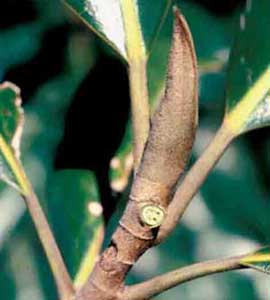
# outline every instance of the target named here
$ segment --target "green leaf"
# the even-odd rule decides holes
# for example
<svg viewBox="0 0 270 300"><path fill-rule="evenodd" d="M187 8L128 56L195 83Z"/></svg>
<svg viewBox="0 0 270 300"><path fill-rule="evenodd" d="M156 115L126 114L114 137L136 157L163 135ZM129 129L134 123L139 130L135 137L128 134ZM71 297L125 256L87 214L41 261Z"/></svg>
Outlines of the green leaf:
<svg viewBox="0 0 270 300"><path fill-rule="evenodd" d="M23 113L21 105L20 89L12 83L6 82L0 85L0 179L9 185L23 193L27 193L28 187L26 182L24 173L20 166L19 159L20 149L20 142L23 124Z"/></svg>
<svg viewBox="0 0 270 300"><path fill-rule="evenodd" d="M116 0L112 1L102 0L64 0L83 20L92 29L118 52L125 60L129 61L137 57L143 57L149 53L160 28L171 4L171 0L137 0Z"/></svg>
<svg viewBox="0 0 270 300"><path fill-rule="evenodd" d="M270 275L270 247L266 247L259 250L252 254L248 255L241 260L240 263L245 266L251 267L252 268Z"/></svg>
<svg viewBox="0 0 270 300"><path fill-rule="evenodd" d="M227 105L226 120L228 125L236 135L253 129L263 127L270 124L270 101L269 97L270 83L270 45L269 34L266 29L270 27L270 2L266 0L260 1L247 1L245 12L240 15L239 28L235 44L231 54L228 73L227 94Z"/></svg>
<svg viewBox="0 0 270 300"><path fill-rule="evenodd" d="M159 32L161 28L172 3L172 0L162 0L164 1L156 0L140 0L134 2L138 2L137 3L139 13L139 17L145 45L146 45L147 52L151 51L156 37Z"/></svg>
<svg viewBox="0 0 270 300"><path fill-rule="evenodd" d="M102 207L99 201L99 196L96 179L93 173L85 170L63 170L55 173L52 178L48 193L50 215L55 234L60 243L60 247L66 260L67 265L72 276L75 280L76 286L81 286L85 281L91 271L103 241L103 230Z"/></svg>

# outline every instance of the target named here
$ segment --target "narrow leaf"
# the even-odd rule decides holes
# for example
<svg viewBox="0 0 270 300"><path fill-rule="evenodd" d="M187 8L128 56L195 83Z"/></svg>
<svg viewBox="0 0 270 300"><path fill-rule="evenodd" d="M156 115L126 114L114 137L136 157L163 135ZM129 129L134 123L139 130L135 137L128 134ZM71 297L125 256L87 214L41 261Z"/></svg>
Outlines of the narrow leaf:
<svg viewBox="0 0 270 300"><path fill-rule="evenodd" d="M270 81L270 44L269 35L267 30L270 26L270 3L268 0L256 1L247 1L245 13L241 14L239 21L239 27L236 41L231 54L228 73L227 92L227 105L226 120L228 125L235 135L254 129L270 125L270 103L269 99Z"/></svg>
<svg viewBox="0 0 270 300"><path fill-rule="evenodd" d="M270 247L266 247L259 250L252 254L248 255L241 260L240 262L241 264L252 268L270 275Z"/></svg>

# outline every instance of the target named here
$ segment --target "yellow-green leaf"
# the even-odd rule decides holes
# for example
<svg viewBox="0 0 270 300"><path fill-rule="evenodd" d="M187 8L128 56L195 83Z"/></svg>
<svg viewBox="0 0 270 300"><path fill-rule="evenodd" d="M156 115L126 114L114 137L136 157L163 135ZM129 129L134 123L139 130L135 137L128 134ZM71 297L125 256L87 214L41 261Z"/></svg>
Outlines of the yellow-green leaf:
<svg viewBox="0 0 270 300"><path fill-rule="evenodd" d="M241 260L240 262L241 264L252 268L262 272L266 273L270 275L270 247L266 247L259 250L252 254L248 255Z"/></svg>
<svg viewBox="0 0 270 300"><path fill-rule="evenodd" d="M254 129L270 125L270 101L269 97L270 85L270 42L268 28L270 28L270 2L267 0L255 1L247 1L245 12L240 15L237 38L231 54L228 73L227 90L227 102L226 121L228 126L235 135Z"/></svg>

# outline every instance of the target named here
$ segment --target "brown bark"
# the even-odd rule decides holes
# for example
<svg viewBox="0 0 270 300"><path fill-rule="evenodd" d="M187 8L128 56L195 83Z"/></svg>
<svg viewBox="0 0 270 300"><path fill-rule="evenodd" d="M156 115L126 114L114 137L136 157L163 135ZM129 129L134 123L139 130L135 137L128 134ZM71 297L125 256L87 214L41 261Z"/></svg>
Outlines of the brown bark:
<svg viewBox="0 0 270 300"><path fill-rule="evenodd" d="M111 300L120 299L124 288L124 279L130 269L142 254L149 248L154 245L158 231L158 227L154 228L145 222L141 216L142 210L145 205L155 208L159 208L166 213L172 190L183 170L189 157L194 139L197 122L197 67L192 38L183 16L176 12L172 45L169 59L168 74L165 95L153 118L148 141L144 153L141 165L134 180L128 204L117 229L113 235L111 243L101 256L85 286L77 294L77 300Z"/></svg>

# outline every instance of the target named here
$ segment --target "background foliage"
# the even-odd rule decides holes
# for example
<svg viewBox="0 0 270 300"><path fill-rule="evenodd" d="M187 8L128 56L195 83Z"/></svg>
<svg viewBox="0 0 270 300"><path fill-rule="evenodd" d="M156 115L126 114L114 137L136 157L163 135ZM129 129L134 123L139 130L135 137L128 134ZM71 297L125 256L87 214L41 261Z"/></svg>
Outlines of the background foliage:
<svg viewBox="0 0 270 300"><path fill-rule="evenodd" d="M128 87L127 76L123 61L88 30L58 1L25 0L21 1L11 0L2 5L0 15L0 81L9 80L21 87L26 118L22 150L23 162L52 224L72 276L76 274L83 256L102 221L100 215L94 215L88 203L101 201L104 209L104 220L108 228L105 243L113 229L124 205L126 192L120 192L127 181L130 147L130 133L126 126L129 115ZM182 223L166 243L147 252L135 267L128 280L134 282L195 261L252 251L259 245L269 244L270 182L269 127L245 135L231 146L208 179L185 215ZM243 1L178 1L189 23L193 34L200 67L200 124L193 152L193 161L197 158L220 124L224 109L226 69L228 57L243 7ZM21 199L8 188L1 186L0 199L0 283L1 299L8 300L40 299L45 300L55 299L55 292L47 263ZM215 300L270 299L269 278L259 273L248 271L211 276L176 288L159 297L174 299L211 299ZM172 18L170 14L153 48L148 67L150 95L152 103L159 98L163 88L170 37ZM78 169L82 171L64 171L59 169ZM111 159L117 151L116 159L110 164Z"/></svg>

